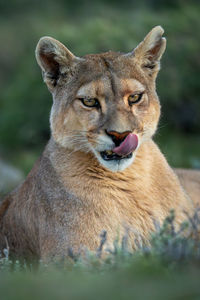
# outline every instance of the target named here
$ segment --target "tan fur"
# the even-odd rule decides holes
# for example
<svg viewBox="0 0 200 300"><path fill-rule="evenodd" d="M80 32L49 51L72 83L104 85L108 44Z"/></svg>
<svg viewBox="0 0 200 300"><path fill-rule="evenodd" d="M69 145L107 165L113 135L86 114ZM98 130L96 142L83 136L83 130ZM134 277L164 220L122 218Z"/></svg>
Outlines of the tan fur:
<svg viewBox="0 0 200 300"><path fill-rule="evenodd" d="M23 184L7 197L0 208L0 223L1 227L0 248L4 248L8 242L11 252L17 255L33 256L44 259L67 256L69 247L77 252L85 249L96 250L99 244L99 236L103 229L107 231L107 246L111 247L117 235L120 239L127 231L130 237L129 248L136 249L135 240L140 239L143 243L148 244L150 232L154 231L154 222L162 223L171 209L175 209L177 225L185 219L184 210L191 214L195 205L199 204L200 173L196 171L176 171L186 191L184 191L177 177L152 139L152 135L155 133L160 114L160 105L155 89L155 81L159 66L159 61L164 51L166 40L162 38L163 30L160 26L154 28L133 52L126 54L110 52L77 58L59 42L49 37L42 38L39 42L36 51L37 60L43 71L44 80L53 95L53 105L50 119L52 136L42 156L35 165ZM102 160L99 154L101 151L113 149L114 145L110 137L106 134L107 130L121 133L129 131L138 135L139 145L133 154L133 159L110 165ZM100 104L101 109L85 107L79 98L84 97L97 98ZM130 106L127 98L136 92L143 93L141 102Z"/></svg>
<svg viewBox="0 0 200 300"><path fill-rule="evenodd" d="M199 206L200 202L200 172L196 170L177 169L175 171L179 178L180 182L184 188L195 204L195 206Z"/></svg>

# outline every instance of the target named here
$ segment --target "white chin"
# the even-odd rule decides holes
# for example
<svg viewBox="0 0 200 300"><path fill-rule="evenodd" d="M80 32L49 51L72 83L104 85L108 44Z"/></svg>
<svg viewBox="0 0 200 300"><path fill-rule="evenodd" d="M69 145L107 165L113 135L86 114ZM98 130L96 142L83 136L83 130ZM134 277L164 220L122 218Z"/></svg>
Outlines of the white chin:
<svg viewBox="0 0 200 300"><path fill-rule="evenodd" d="M94 151L93 151L94 153L101 165L113 172L117 172L122 171L128 167L132 164L135 158L135 153L133 153L132 157L119 160L104 160L98 152Z"/></svg>

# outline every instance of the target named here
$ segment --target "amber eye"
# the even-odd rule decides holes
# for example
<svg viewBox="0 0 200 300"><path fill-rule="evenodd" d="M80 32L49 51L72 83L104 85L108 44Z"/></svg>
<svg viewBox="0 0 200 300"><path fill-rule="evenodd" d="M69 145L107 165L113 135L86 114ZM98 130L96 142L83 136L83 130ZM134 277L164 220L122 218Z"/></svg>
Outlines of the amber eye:
<svg viewBox="0 0 200 300"><path fill-rule="evenodd" d="M95 98L79 98L79 99L85 106L90 107L95 107L99 108L100 106L100 105L99 101Z"/></svg>
<svg viewBox="0 0 200 300"><path fill-rule="evenodd" d="M129 96L128 98L128 102L130 106L131 106L136 103L140 101L142 97L143 93L139 93L141 94L134 94Z"/></svg>

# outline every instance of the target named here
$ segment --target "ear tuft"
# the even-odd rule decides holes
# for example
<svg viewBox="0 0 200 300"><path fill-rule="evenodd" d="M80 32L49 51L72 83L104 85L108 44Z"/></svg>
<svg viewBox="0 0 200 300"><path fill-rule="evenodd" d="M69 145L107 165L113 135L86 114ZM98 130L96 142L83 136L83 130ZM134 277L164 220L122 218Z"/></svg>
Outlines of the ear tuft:
<svg viewBox="0 0 200 300"><path fill-rule="evenodd" d="M161 26L157 26L152 29L141 43L137 46L133 52L134 57L140 65L150 76L154 75L156 76L160 66L160 60L165 50L166 46L166 39L162 37L162 36L164 32L163 28Z"/></svg>
<svg viewBox="0 0 200 300"><path fill-rule="evenodd" d="M61 74L67 71L70 67L75 57L63 44L56 40L50 37L42 37L39 41L36 48L36 57L37 61L43 72L44 81L46 82L50 90L54 87L56 86Z"/></svg>

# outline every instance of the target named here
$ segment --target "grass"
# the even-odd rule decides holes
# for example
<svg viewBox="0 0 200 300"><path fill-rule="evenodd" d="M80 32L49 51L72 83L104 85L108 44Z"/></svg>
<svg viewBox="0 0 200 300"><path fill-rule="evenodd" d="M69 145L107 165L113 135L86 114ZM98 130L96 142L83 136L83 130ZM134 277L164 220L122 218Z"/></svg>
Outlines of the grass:
<svg viewBox="0 0 200 300"><path fill-rule="evenodd" d="M88 252L84 257L74 257L71 252L71 260L63 260L49 264L40 263L37 269L18 262L13 263L9 259L9 253L5 252L6 256L0 260L0 287L2 300L13 299L18 300L31 299L79 299L84 300L97 299L150 299L154 300L159 299L200 299L200 288L199 284L200 268L200 240L198 235L200 227L200 212L198 209L193 216L188 216L188 221L184 223L177 229L175 229L174 222L175 217L172 211L161 228L156 224L156 232L152 235L151 246L147 248L142 245L138 245L138 249L135 253L128 252L124 242L121 246L116 240L113 251L104 259L100 258L106 237L105 232L101 237L101 246L96 253L92 253Z"/></svg>

